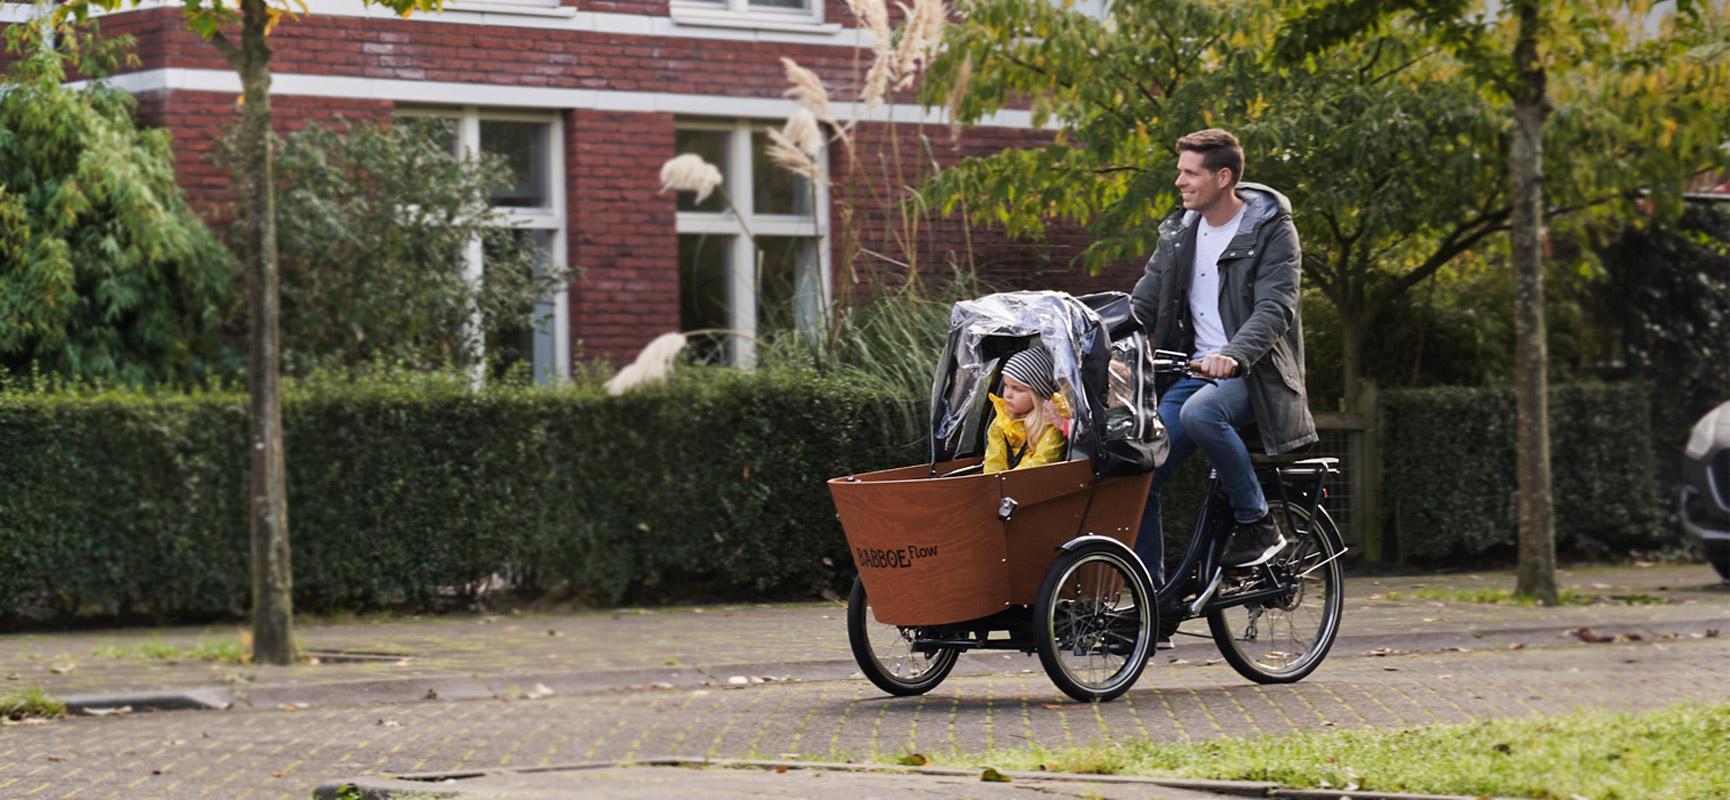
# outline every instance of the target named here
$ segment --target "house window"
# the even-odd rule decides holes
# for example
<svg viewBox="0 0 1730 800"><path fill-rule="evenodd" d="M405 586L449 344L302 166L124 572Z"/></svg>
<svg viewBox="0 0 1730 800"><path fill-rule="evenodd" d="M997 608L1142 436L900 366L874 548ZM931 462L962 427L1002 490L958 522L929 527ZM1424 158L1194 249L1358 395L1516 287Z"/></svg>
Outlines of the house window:
<svg viewBox="0 0 1730 800"><path fill-rule="evenodd" d="M753 364L758 340L819 330L827 314L830 276L827 248L827 197L807 179L771 163L766 154L770 142L762 123L682 122L677 130L675 153L696 153L723 172L725 195L716 191L699 204L691 193L680 193L678 200L680 311L682 330L709 334L693 338L693 346L702 358L718 363Z"/></svg>
<svg viewBox="0 0 1730 800"><path fill-rule="evenodd" d="M456 155L479 152L500 156L512 171L510 185L494 191L492 202L500 225L514 231L508 241L494 246L532 247L539 255L539 263L547 268L563 270L566 261L565 204L563 188L562 123L558 116L541 113L509 113L468 107L461 109L399 109L398 116L416 119L422 129ZM549 382L556 376L569 375L568 293L562 290L535 301L531 323L506 329L495 329L474 341L484 361L491 364L496 374L520 364L529 366L537 382ZM468 248L462 265L466 278L480 285L487 280L488 248L477 241ZM475 330L483 328L478 319L471 323Z"/></svg>

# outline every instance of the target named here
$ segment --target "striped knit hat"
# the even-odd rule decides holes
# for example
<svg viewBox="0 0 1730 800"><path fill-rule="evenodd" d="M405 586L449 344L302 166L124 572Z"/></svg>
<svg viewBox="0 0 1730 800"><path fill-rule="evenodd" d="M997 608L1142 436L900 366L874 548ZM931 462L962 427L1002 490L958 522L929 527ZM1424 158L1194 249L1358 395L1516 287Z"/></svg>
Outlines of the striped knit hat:
<svg viewBox="0 0 1730 800"><path fill-rule="evenodd" d="M1010 377L1027 386L1043 397L1049 397L1057 393L1057 386L1053 376L1054 370L1054 362L1048 350L1040 345L1034 345L1013 355L1005 364L1002 371L1005 376Z"/></svg>

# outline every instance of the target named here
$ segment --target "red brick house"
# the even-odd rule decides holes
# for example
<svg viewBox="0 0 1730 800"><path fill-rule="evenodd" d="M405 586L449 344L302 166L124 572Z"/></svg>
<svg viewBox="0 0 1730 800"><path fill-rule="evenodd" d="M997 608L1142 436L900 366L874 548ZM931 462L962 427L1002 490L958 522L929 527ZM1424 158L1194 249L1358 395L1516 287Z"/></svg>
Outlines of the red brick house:
<svg viewBox="0 0 1730 800"><path fill-rule="evenodd" d="M817 193L763 157L767 131L793 112L780 59L786 56L824 76L843 122L865 112L846 89L869 61L869 34L861 34L841 0L457 0L444 13L404 19L353 0L307 0L310 13L273 32L273 104L281 131L328 118L438 117L452 145L504 154L517 170L518 184L497 198L513 224L543 247L548 261L580 270L568 290L546 300L552 323L509 344L542 375L567 371L577 358L629 359L654 336L670 330L721 327L752 332L772 318L806 323L872 280L900 280L905 270L870 258L847 270L832 211L841 197L894 197L885 177L850 176L831 146L832 190ZM188 31L177 4L152 1L103 17L104 31L134 35L141 64L111 80L139 97L141 124L167 128L174 137L178 172L195 206L212 214L229 195L229 177L211 162L216 140L234 124L239 78L213 47ZM922 230L923 271L944 272L947 261L972 262L983 277L1004 285L1083 291L1131 286L1134 264L1094 279L1069 264L1081 241L1072 231L1041 245L1014 242L979 226L965 233L954 218ZM863 149L885 142L893 130L910 152L921 152L920 120L938 162L1044 140L1024 110L1003 112L954 138L934 114L901 98L860 121L854 132ZM730 194L763 253L761 271L739 221L717 203L660 193L659 166L679 152L698 152L724 171ZM855 203L854 228L867 248L890 253L882 208ZM0 3L0 23L29 15L28 5ZM483 274L486 257L475 248L467 268ZM878 191L862 191L860 182L876 179Z"/></svg>

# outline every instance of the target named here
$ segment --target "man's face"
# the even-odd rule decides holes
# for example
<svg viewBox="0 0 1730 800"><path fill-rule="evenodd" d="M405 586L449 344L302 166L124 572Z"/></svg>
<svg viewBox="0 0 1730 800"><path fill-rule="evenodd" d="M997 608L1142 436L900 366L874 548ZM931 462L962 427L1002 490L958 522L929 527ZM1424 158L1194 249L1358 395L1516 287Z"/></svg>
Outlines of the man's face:
<svg viewBox="0 0 1730 800"><path fill-rule="evenodd" d="M1231 180L1228 170L1211 171L1205 167L1203 154L1188 150L1180 152L1178 160L1178 174L1174 183L1181 193L1183 208L1202 212L1209 208L1224 195Z"/></svg>

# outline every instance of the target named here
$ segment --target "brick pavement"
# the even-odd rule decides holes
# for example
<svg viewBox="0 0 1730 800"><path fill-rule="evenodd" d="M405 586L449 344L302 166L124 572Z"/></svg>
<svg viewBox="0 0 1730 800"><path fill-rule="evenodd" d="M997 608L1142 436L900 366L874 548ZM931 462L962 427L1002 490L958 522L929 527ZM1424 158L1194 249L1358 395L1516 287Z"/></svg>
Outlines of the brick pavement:
<svg viewBox="0 0 1730 800"><path fill-rule="evenodd" d="M474 619L308 629L307 641L424 647L406 666L340 665L298 668L313 706L299 710L264 708L75 718L0 730L0 797L304 797L318 782L338 778L665 756L856 760L916 751L937 759L1033 744L1060 746L1135 737L1180 740L1335 726L1399 726L1589 708L1641 709L1730 696L1730 636L1587 644L1559 635L1577 623L1638 625L1651 634L1730 619L1730 597L1694 568L1569 576L1577 581L1666 592L1675 603L1661 606L1527 609L1370 598L1437 578L1354 581L1344 627L1363 638L1344 639L1315 676L1291 686L1252 686L1219 662L1208 641L1184 639L1124 699L1097 707L1075 703L1055 690L1031 656L988 654L968 660L968 669L923 698L888 699L863 679L849 678L840 615L824 606L664 610L651 615L593 614L480 622ZM634 671L674 670L668 659L702 666L723 685L686 683L660 688L603 682L594 690L512 699L380 703L341 698L319 703L318 682L393 670L496 671L495 682L509 684L516 669L560 669L625 678ZM131 686L153 677L208 680L211 670L203 665L111 665L54 674L41 662L99 641L141 636L136 633L27 637L33 659L20 653L25 637L0 637L0 670L31 669L31 677L82 678L84 688ZM1414 647L1412 655L1369 656L1362 643L1428 627L1486 637L1467 651ZM726 687L728 665L773 665L793 656L833 677ZM1510 651L1489 633L1528 629L1532 646ZM198 631L163 631L160 637L198 637Z"/></svg>

